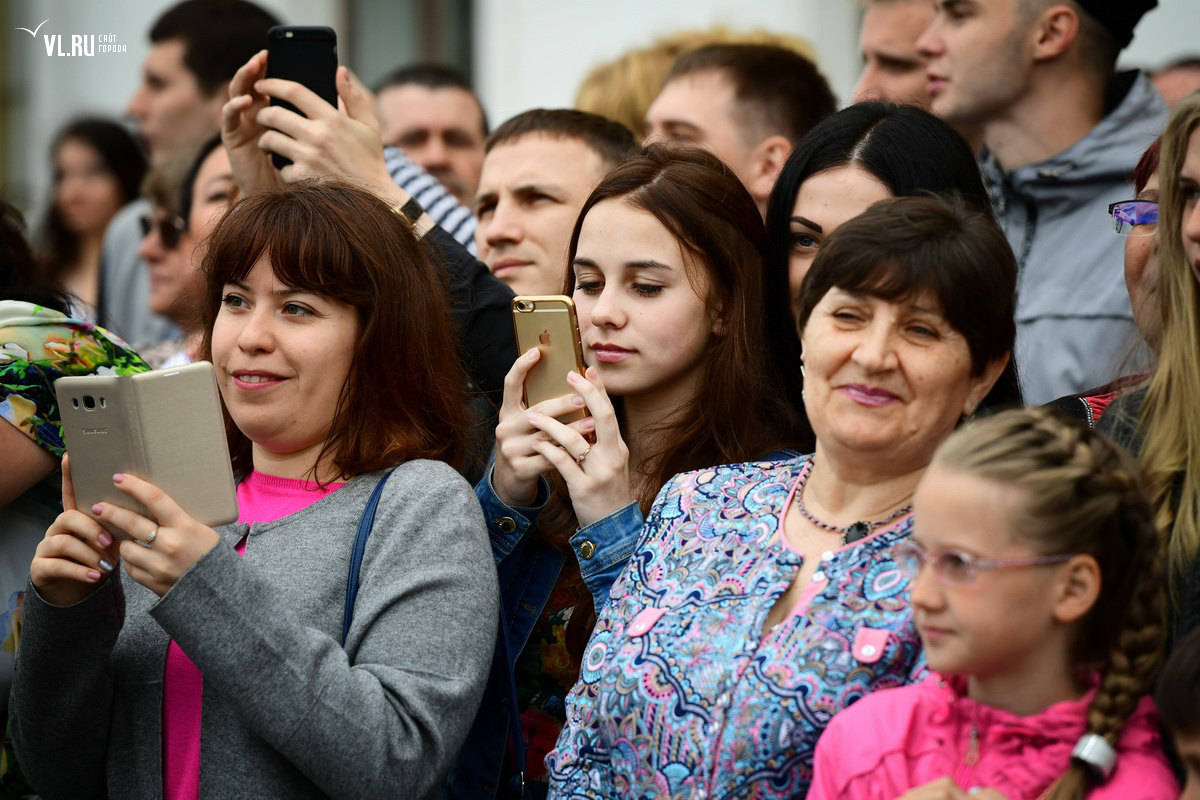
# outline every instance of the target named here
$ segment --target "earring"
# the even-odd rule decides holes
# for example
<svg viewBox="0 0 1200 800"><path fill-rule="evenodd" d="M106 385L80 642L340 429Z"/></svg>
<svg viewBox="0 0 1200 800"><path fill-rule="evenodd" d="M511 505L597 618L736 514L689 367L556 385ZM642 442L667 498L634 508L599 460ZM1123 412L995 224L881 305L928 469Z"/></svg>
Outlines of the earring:
<svg viewBox="0 0 1200 800"><path fill-rule="evenodd" d="M805 367L803 362L801 360L800 364L800 368L802 379L802 381L806 379ZM801 397L802 399L802 403L806 403L806 391L802 385Z"/></svg>

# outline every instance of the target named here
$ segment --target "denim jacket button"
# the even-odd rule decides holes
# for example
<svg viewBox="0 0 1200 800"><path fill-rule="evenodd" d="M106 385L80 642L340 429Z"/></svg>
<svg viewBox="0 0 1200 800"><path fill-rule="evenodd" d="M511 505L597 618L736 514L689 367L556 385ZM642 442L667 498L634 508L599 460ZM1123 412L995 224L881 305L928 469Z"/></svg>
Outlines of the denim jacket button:
<svg viewBox="0 0 1200 800"><path fill-rule="evenodd" d="M581 543L578 550L580 557L584 559L590 559L594 556L596 549L595 545L592 541L588 540Z"/></svg>
<svg viewBox="0 0 1200 800"><path fill-rule="evenodd" d="M508 534L515 532L517 526L515 521L512 517L506 516L493 519L493 521L497 526L501 533Z"/></svg>

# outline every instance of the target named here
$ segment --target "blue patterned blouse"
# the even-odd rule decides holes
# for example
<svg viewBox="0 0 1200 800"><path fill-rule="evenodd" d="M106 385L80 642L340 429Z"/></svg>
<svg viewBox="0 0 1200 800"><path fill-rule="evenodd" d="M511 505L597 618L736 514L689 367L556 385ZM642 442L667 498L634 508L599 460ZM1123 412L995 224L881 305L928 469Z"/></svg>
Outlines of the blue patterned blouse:
<svg viewBox="0 0 1200 800"><path fill-rule="evenodd" d="M822 562L796 606L783 621L763 634L767 613L790 586L804 558L781 539L782 523L809 457L789 461L722 466L676 476L658 495L632 560L615 584L587 648L580 678L568 698L566 727L548 759L552 798L802 798L811 781L814 745L833 714L872 691L916 682L926 673L921 648L912 621L906 582L891 558L891 547L911 533L910 516L840 549L812 555Z"/></svg>

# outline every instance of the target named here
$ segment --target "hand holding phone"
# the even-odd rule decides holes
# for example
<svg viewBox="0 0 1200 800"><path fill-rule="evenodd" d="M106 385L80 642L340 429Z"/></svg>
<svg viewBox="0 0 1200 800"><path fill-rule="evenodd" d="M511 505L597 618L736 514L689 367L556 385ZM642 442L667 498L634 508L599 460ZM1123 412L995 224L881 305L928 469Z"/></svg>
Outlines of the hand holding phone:
<svg viewBox="0 0 1200 800"><path fill-rule="evenodd" d="M62 462L62 504L64 510L50 526L44 539L39 543L30 567L30 580L44 600L54 605L66 606L81 602L97 589L119 562L119 553L116 544L98 521L77 509L68 454L64 456Z"/></svg>
<svg viewBox="0 0 1200 800"><path fill-rule="evenodd" d="M524 382L524 404L529 408L548 399L574 394L574 390L567 381L567 375L570 370L582 375L586 368L583 360L579 329L573 300L566 296L518 296L511 300L515 333L519 354L537 346L541 353L538 361L529 371ZM568 423L581 419L586 413L581 409L556 418L561 422Z"/></svg>
<svg viewBox="0 0 1200 800"><path fill-rule="evenodd" d="M113 483L114 474L131 474L147 481L163 491L189 515L205 525L221 525L236 520L238 513L235 487L226 440L224 422L212 364L199 362L185 366L121 376L64 377L55 382L65 442L71 457L74 495L80 509L87 510L102 502L126 508L153 519L152 511ZM127 538L138 533L123 529L119 523L106 519L101 523L114 538Z"/></svg>
<svg viewBox="0 0 1200 800"><path fill-rule="evenodd" d="M336 34L332 28L321 26L274 26L268 32L267 77L289 80L304 85L335 108L338 100L336 85L337 59ZM281 106L303 116L303 112L287 101L272 97L269 104ZM273 152L272 161L276 169L282 169L293 162L285 157Z"/></svg>

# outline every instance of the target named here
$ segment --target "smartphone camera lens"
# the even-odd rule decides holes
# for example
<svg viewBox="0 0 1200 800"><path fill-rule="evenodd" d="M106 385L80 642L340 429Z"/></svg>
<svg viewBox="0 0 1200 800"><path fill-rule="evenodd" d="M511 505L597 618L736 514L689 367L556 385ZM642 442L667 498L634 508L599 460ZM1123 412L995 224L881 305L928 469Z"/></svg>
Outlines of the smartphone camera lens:
<svg viewBox="0 0 1200 800"><path fill-rule="evenodd" d="M83 400L85 409L89 411L93 411L96 407L96 403L94 397L90 396L84 396Z"/></svg>
<svg viewBox="0 0 1200 800"><path fill-rule="evenodd" d="M525 300L521 300L517 302L517 310L520 312L527 312L532 311L533 307L533 303L529 301Z"/></svg>

